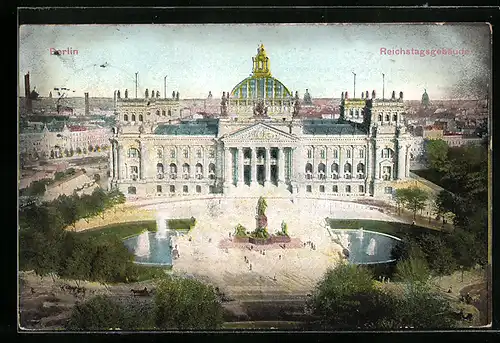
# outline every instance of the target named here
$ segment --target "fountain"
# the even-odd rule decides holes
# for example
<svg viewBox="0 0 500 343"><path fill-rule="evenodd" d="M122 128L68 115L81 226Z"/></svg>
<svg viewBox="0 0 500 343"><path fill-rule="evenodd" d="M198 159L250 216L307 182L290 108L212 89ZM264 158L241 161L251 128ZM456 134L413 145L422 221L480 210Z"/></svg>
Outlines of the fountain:
<svg viewBox="0 0 500 343"><path fill-rule="evenodd" d="M140 257L144 256L148 256L150 253L150 248L149 235L148 231L144 232L138 236L136 249L135 250L135 255Z"/></svg>
<svg viewBox="0 0 500 343"><path fill-rule="evenodd" d="M392 250L395 245L401 239L393 236L368 230L352 229L331 229L332 240L341 246L344 256L348 258L349 263L358 264L368 264L387 263L395 261L392 256ZM362 233L363 239L360 239L360 234Z"/></svg>
<svg viewBox="0 0 500 343"><path fill-rule="evenodd" d="M163 239L168 238L168 224L167 220L163 217L158 217L157 220L157 229L156 238L159 239Z"/></svg>
<svg viewBox="0 0 500 343"><path fill-rule="evenodd" d="M376 242L374 238L371 238L368 245L366 249L366 254L370 256L376 255L375 254L375 250Z"/></svg>
<svg viewBox="0 0 500 343"><path fill-rule="evenodd" d="M361 227L358 231L357 237L359 238L357 239L363 240L364 235L363 232L363 228Z"/></svg>

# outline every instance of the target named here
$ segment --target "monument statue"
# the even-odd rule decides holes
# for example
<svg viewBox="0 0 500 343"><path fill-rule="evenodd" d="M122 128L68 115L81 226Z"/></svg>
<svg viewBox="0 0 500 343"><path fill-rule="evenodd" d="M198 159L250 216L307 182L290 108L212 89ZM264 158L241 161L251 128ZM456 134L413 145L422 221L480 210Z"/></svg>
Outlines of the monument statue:
<svg viewBox="0 0 500 343"><path fill-rule="evenodd" d="M128 90L126 89L124 94L125 98L128 98Z"/></svg>
<svg viewBox="0 0 500 343"><path fill-rule="evenodd" d="M147 88L145 91L145 98L148 98L149 96L149 92Z"/></svg>

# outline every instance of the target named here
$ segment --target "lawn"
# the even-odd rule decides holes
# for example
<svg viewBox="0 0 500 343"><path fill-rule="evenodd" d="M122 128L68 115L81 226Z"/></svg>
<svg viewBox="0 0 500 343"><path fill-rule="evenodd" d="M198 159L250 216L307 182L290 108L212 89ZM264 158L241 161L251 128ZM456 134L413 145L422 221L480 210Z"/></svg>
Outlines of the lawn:
<svg viewBox="0 0 500 343"><path fill-rule="evenodd" d="M156 221L142 221L138 222L133 222L114 224L93 229L84 231L78 234L80 235L90 237L99 237L116 236L123 239L139 234L146 229L153 232L157 231Z"/></svg>
<svg viewBox="0 0 500 343"><path fill-rule="evenodd" d="M365 220L361 219L351 220L332 219L328 219L331 229L358 229L362 227L365 230L373 231L393 235L397 237L401 237L405 234L418 235L428 233L436 233L436 230L426 228L419 226L397 222L391 222L372 220Z"/></svg>
<svg viewBox="0 0 500 343"><path fill-rule="evenodd" d="M163 277L165 274L165 270L171 270L173 266L149 266L137 264L137 265L139 271L138 278L136 282L140 282L159 278Z"/></svg>

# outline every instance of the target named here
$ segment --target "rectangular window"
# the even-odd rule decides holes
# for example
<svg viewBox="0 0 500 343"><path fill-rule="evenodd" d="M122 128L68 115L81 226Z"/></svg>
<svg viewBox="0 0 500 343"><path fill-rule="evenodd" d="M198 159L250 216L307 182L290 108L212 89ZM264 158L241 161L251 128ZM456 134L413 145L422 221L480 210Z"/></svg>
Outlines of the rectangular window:
<svg viewBox="0 0 500 343"><path fill-rule="evenodd" d="M135 174L133 173L137 174L138 172L138 167L136 166L131 166L131 170L130 168L132 174Z"/></svg>
<svg viewBox="0 0 500 343"><path fill-rule="evenodd" d="M335 194L336 193L338 192L338 186L337 185L333 185L332 190Z"/></svg>
<svg viewBox="0 0 500 343"><path fill-rule="evenodd" d="M346 158L351 158L351 150L347 150L346 153Z"/></svg>
<svg viewBox="0 0 500 343"><path fill-rule="evenodd" d="M189 157L189 154L188 149L184 149L184 157L187 158Z"/></svg>
<svg viewBox="0 0 500 343"><path fill-rule="evenodd" d="M385 187L384 192L385 190L385 194L392 194L392 187Z"/></svg>
<svg viewBox="0 0 500 343"><path fill-rule="evenodd" d="M162 191L162 186L161 185L157 185L157 193L161 193Z"/></svg>
<svg viewBox="0 0 500 343"><path fill-rule="evenodd" d="M209 153L210 158L215 158L215 153L214 149L211 149Z"/></svg>
<svg viewBox="0 0 500 343"><path fill-rule="evenodd" d="M170 193L175 193L175 186L174 185L170 185Z"/></svg>
<svg viewBox="0 0 500 343"><path fill-rule="evenodd" d="M186 185L183 186L183 191L184 193L188 193L188 186Z"/></svg>
<svg viewBox="0 0 500 343"><path fill-rule="evenodd" d="M320 185L319 187L319 191L322 193L326 192L325 191L325 186L324 185Z"/></svg>
<svg viewBox="0 0 500 343"><path fill-rule="evenodd" d="M325 150L321 150L320 156L321 154L321 159L325 159L326 158L326 154Z"/></svg>
<svg viewBox="0 0 500 343"><path fill-rule="evenodd" d="M170 154L171 158L175 158L176 154L175 153L175 149L172 149L170 152Z"/></svg>
<svg viewBox="0 0 500 343"><path fill-rule="evenodd" d="M334 150L333 152L333 156L336 160L338 157L338 150Z"/></svg>
<svg viewBox="0 0 500 343"><path fill-rule="evenodd" d="M351 191L351 187L352 186L348 185L346 187L346 193L350 193Z"/></svg>
<svg viewBox="0 0 500 343"><path fill-rule="evenodd" d="M310 148L307 152L307 158L312 158L312 151Z"/></svg>
<svg viewBox="0 0 500 343"><path fill-rule="evenodd" d="M361 149L359 151L359 158L364 158L364 151L365 150Z"/></svg>
<svg viewBox="0 0 500 343"><path fill-rule="evenodd" d="M312 193L312 186L311 185L307 185L306 187L306 191L310 193L311 191Z"/></svg>
<svg viewBox="0 0 500 343"><path fill-rule="evenodd" d="M201 186L199 185L196 186L196 191L197 193L201 193Z"/></svg>
<svg viewBox="0 0 500 343"><path fill-rule="evenodd" d="M201 149L198 149L197 152L197 158L201 158L202 156L202 154Z"/></svg>

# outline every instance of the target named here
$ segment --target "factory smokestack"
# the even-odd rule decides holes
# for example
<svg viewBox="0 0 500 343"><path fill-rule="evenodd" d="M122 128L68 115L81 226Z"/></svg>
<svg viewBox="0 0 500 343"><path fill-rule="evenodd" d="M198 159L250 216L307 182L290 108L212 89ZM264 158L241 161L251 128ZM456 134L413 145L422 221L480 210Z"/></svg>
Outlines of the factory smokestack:
<svg viewBox="0 0 500 343"><path fill-rule="evenodd" d="M30 85L30 81L29 72L24 76L25 90L25 97L27 112L30 113L32 112L31 92Z"/></svg>
<svg viewBox="0 0 500 343"><path fill-rule="evenodd" d="M85 94L85 116L88 116L89 114L89 94L87 91Z"/></svg>

